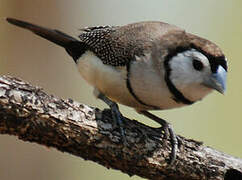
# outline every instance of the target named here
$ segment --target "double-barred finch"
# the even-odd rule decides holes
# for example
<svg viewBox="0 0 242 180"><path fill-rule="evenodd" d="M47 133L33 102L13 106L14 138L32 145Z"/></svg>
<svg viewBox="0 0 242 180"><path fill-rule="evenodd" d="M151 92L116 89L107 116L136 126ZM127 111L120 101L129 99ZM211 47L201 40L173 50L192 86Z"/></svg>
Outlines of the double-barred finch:
<svg viewBox="0 0 242 180"><path fill-rule="evenodd" d="M123 26L103 26L84 28L77 39L57 30L49 29L11 18L7 18L8 22L31 31L36 34L52 42L65 48L68 54L72 57L76 64L81 75L88 83L94 87L94 94L100 99L110 106L113 117L119 126L123 141L127 143L125 136L125 128L123 124L124 119L118 108L117 103L132 107L138 112L143 114L161 124L165 132L170 134L172 144L171 163L175 161L177 145L177 139L170 125L164 120L148 112L148 110L161 110L174 108L192 104L204 97L214 89L221 93L225 91L227 68L226 58L218 46L207 40L192 34L186 32L176 26L161 22L142 22L130 24Z"/></svg>

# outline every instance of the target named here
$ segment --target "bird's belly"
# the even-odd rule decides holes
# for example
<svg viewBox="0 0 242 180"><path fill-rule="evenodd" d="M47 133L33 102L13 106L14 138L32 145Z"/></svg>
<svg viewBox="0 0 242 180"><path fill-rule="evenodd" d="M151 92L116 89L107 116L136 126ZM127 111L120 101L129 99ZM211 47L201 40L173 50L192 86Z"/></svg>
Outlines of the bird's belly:
<svg viewBox="0 0 242 180"><path fill-rule="evenodd" d="M77 62L78 69L81 75L88 83L108 97L114 101L124 105L132 107L138 110L149 110L154 109L155 106L158 109L169 109L179 107L185 104L180 104L173 100L172 96L165 84L157 75L152 68L143 67L138 64L138 66L132 65L130 73L130 79L131 87L136 96L144 103L140 103L130 92L127 87L127 72L126 67L112 67L111 65L107 65L103 64L101 60L90 51L85 52Z"/></svg>
<svg viewBox="0 0 242 180"><path fill-rule="evenodd" d="M125 105L136 108L137 107L143 108L143 105L139 104L130 93L126 85L126 78L127 74L126 67L122 67L118 68L103 64L102 61L91 52L87 51L86 53L81 56L77 63L78 69L81 75L88 83L108 97L114 101L122 104Z"/></svg>

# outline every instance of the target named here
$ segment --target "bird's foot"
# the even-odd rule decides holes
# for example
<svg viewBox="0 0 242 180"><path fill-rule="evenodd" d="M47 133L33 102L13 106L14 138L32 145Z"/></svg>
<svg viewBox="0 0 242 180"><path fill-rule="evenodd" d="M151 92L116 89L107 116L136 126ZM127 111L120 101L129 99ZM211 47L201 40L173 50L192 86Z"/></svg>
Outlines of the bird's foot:
<svg viewBox="0 0 242 180"><path fill-rule="evenodd" d="M170 160L169 164L171 164L171 165L175 162L176 158L177 151L178 147L178 140L176 135L171 125L172 124L170 124L166 122L166 124L167 125L163 126L163 129L165 133L165 135L166 139L169 135L171 143L171 149Z"/></svg>
<svg viewBox="0 0 242 180"><path fill-rule="evenodd" d="M121 136L122 140L125 145L128 144L127 141L125 134L124 127L125 124L125 120L123 116L119 110L118 105L115 103L113 103L110 107L111 109L112 117L115 121L117 126L118 126Z"/></svg>
<svg viewBox="0 0 242 180"><path fill-rule="evenodd" d="M126 145L128 145L127 140L125 134L124 128L125 120L123 116L119 110L119 109L118 105L103 94L101 93L100 92L97 96L97 98L101 99L103 101L110 107L112 115L112 117L119 129L123 143Z"/></svg>
<svg viewBox="0 0 242 180"><path fill-rule="evenodd" d="M166 140L168 136L170 137L171 145L171 151L169 164L171 165L175 162L176 158L177 151L178 147L178 140L176 135L171 125L166 121L165 120L158 117L147 111L140 111L138 112L153 120L160 124L162 126L161 128L164 132L165 138Z"/></svg>

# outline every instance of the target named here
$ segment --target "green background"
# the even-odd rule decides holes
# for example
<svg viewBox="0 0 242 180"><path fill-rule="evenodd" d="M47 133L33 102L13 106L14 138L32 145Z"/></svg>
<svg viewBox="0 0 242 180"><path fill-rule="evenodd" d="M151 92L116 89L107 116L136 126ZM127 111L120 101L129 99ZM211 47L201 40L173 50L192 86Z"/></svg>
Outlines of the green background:
<svg viewBox="0 0 242 180"><path fill-rule="evenodd" d="M95 99L92 94L92 88L85 83L79 75L74 63L64 50L28 32L7 24L2 17L8 16L30 21L45 26L59 29L74 36L79 34L78 29L86 26L105 25L122 25L133 22L151 20L164 21L181 27L194 34L207 38L220 46L227 57L229 66L227 89L225 96L214 92L202 101L189 107L165 111L157 111L155 114L166 119L171 122L177 134L202 141L207 145L237 157L242 157L242 128L242 67L242 1L210 0L197 1L187 0L149 0L91 0L87 1L81 0L66 1L62 0L20 0L0 0L0 73L16 76L42 87L49 93L62 98L70 98L83 103L101 108L106 107L103 103ZM0 135L0 180L30 179L38 180L51 179L65 180L69 179L73 180L84 179L142 179L136 176L131 177L118 171L107 169L95 163L64 153L59 152L52 148L48 148L36 144L19 141L16 137L5 135ZM151 126L158 126L157 124L139 115L133 110L127 107L121 106L121 110L126 117L138 119Z"/></svg>

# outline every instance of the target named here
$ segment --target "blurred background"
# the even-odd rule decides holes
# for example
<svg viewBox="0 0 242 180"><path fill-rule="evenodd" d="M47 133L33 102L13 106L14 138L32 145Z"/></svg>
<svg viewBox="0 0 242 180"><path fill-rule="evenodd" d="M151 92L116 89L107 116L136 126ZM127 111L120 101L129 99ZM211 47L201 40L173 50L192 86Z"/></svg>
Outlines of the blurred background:
<svg viewBox="0 0 242 180"><path fill-rule="evenodd" d="M161 0L119 0L107 0L103 1L97 0L74 0L70 1L60 0L20 0L0 0L0 75L10 75L18 77L30 82L35 85L43 87L48 93L63 98L71 98L79 102L102 108L106 107L103 103L95 99L92 94L92 88L81 79L73 62L63 49L26 31L13 26L6 23L3 17L13 17L28 21L45 26L58 29L77 37L79 33L78 29L86 26L105 25L122 25L133 22L151 20L164 21L181 27L194 34L207 38L220 46L226 55L229 62L228 87L225 96L214 92L201 102L189 107L172 110L155 112L155 114L169 121L173 126L177 134L204 142L205 144L223 152L242 158L242 130L242 82L241 78L242 54L241 44L242 34L242 1L210 0L199 1ZM53 179L64 180L69 179L73 180L86 179L92 180L99 179L143 179L136 176L131 177L116 170L109 170L93 162L85 161L80 158L32 143L23 142L12 136L0 135L0 180L33 180L48 180ZM137 119L148 125L156 127L157 124L139 115L130 108L121 106L121 110L126 117Z"/></svg>

